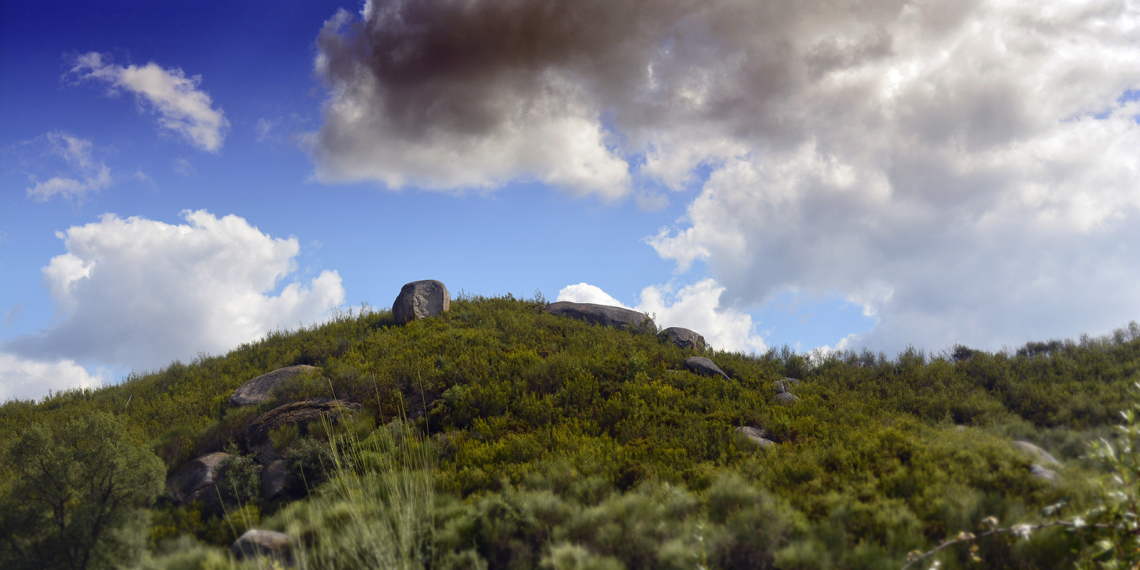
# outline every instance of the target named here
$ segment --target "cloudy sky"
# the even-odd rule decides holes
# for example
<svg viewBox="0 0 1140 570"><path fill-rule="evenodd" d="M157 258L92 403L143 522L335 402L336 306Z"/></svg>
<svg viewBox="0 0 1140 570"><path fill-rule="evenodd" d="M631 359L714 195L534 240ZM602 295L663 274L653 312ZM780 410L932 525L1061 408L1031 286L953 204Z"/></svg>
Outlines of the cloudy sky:
<svg viewBox="0 0 1140 570"><path fill-rule="evenodd" d="M936 353L958 343L993 351L1037 339L1104 333L1140 317L1140 7L1137 0L1029 2L990 0L639 0L422 0L226 2L6 2L0 10L0 399L41 397L50 391L115 382L126 374L226 351L272 331L316 323L352 306L389 307L403 282L442 279L452 292L621 304L655 314L660 325L694 328L718 347L732 350L869 348L893 354L910 345Z"/></svg>

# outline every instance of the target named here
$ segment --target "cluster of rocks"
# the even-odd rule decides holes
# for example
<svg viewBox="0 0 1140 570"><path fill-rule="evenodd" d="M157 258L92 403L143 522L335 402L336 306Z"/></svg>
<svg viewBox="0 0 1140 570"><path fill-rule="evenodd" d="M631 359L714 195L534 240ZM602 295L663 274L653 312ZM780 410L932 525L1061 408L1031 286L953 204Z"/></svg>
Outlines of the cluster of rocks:
<svg viewBox="0 0 1140 570"><path fill-rule="evenodd" d="M282 426L297 425L303 433L310 422L327 419L335 423L344 414L359 408L358 404L330 399L312 399L281 405L260 415L249 424L245 431L245 444L261 474L263 495L267 501L284 498L288 467L281 450L275 448L269 437L271 431ZM167 479L167 496L177 505L200 501L214 511L220 509L218 485L223 465L231 455L224 452L213 452L189 461ZM436 280L423 280L405 284L393 304L393 316L400 326L416 320L437 316L450 309L450 296L445 284ZM312 373L318 369L308 365L296 365L277 369L247 381L234 391L228 399L228 404L235 408L261 405L273 399L273 390L283 382L298 375ZM292 565L291 540L287 535L267 530L250 529L234 543L231 550L238 559L254 556L268 557Z"/></svg>
<svg viewBox="0 0 1140 570"><path fill-rule="evenodd" d="M261 476L263 497L268 502L286 497L287 462L269 440L270 431L281 426L296 425L304 432L310 422L327 418L335 423L345 413L360 406L331 399L313 399L285 404L261 414L249 424L244 434L246 446L252 454ZM199 502L215 512L220 509L219 491L217 487L223 465L231 455L224 452L214 452L195 458L184 465L168 478L166 488L169 499L176 505ZM289 378L314 371L314 366L298 365L278 369L252 379L243 384L227 400L232 407L256 406L271 400L273 389ZM252 529L240 537L230 549L238 559L254 556L267 556L288 565L292 565L291 542L286 535L272 531Z"/></svg>

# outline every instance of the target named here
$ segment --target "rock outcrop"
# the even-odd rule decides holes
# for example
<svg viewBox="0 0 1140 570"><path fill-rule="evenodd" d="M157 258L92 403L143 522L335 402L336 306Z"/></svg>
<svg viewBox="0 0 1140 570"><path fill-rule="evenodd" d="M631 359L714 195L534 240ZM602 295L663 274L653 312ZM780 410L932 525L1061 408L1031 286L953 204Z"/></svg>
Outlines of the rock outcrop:
<svg viewBox="0 0 1140 570"><path fill-rule="evenodd" d="M392 307L393 315L398 325L403 325L413 320L437 316L450 310L450 295L445 285L437 280L422 280L405 284L402 288Z"/></svg>
<svg viewBox="0 0 1140 570"><path fill-rule="evenodd" d="M271 501L281 496L285 488L287 477L287 461L283 459L279 459L269 463L261 472L263 493L264 497L267 501Z"/></svg>
<svg viewBox="0 0 1140 570"><path fill-rule="evenodd" d="M1030 468L1031 475L1037 478L1045 480L1051 483L1058 483L1060 479L1059 474L1038 464L1033 464Z"/></svg>
<svg viewBox="0 0 1140 570"><path fill-rule="evenodd" d="M1038 446L1028 442L1022 441L1015 441L1011 443L1021 450L1034 458L1035 462L1053 466L1060 467L1061 463L1043 449Z"/></svg>
<svg viewBox="0 0 1140 570"><path fill-rule="evenodd" d="M735 427L735 432L745 436L753 443L762 448L767 448L776 445L776 442L770 440L765 437L766 433L763 429L749 426Z"/></svg>
<svg viewBox="0 0 1140 570"><path fill-rule="evenodd" d="M288 378L314 370L315 367L307 365L296 365L278 369L250 380L238 388L229 398L229 405L236 407L260 404L269 400L271 391L276 386Z"/></svg>
<svg viewBox="0 0 1140 570"><path fill-rule="evenodd" d="M347 403L332 399L313 399L287 404L266 412L254 420L246 429L246 445L257 457L258 464L268 465L279 458L268 437L270 431L283 425L298 424L304 433L308 423L326 417L335 423L342 414L350 410L360 408L359 404Z"/></svg>
<svg viewBox="0 0 1140 570"><path fill-rule="evenodd" d="M728 380L729 376L712 361L705 357L689 357L684 362L685 366L691 371L697 374L712 377L717 376L721 376Z"/></svg>
<svg viewBox="0 0 1140 570"><path fill-rule="evenodd" d="M167 479L167 491L174 503L179 505L197 501L201 501L211 506L219 502L216 487L218 480L218 474L222 464L230 455L222 451L201 456L187 463Z"/></svg>
<svg viewBox="0 0 1140 570"><path fill-rule="evenodd" d="M659 333L658 337L679 347L685 349L703 350L706 345L705 339L699 334L689 329L678 327L669 327Z"/></svg>
<svg viewBox="0 0 1140 570"><path fill-rule="evenodd" d="M237 560L242 560L261 557L272 559L291 567L293 562L292 551L292 541L289 536L279 532L265 530L249 529L231 545L231 552Z"/></svg>
<svg viewBox="0 0 1140 570"><path fill-rule="evenodd" d="M773 381L772 384L777 393L777 394L784 393L791 393L791 388L794 386L798 386L802 384L800 380L788 377L780 380Z"/></svg>
<svg viewBox="0 0 1140 570"><path fill-rule="evenodd" d="M576 303L563 301L547 304L545 309L548 313L571 318L603 326L613 327L634 332L647 332L651 334L656 334L657 330L654 322L647 315L632 310L619 307L586 303Z"/></svg>
<svg viewBox="0 0 1140 570"><path fill-rule="evenodd" d="M799 397L789 392L784 392L776 394L775 399L778 403L786 405L790 405L794 404L799 401Z"/></svg>

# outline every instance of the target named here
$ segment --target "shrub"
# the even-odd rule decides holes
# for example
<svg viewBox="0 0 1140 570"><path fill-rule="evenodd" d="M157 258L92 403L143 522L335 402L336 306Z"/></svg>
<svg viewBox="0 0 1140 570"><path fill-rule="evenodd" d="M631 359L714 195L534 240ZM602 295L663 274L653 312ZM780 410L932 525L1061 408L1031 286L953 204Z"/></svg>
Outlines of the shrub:
<svg viewBox="0 0 1140 570"><path fill-rule="evenodd" d="M329 444L308 437L297 440L286 453L287 469L285 491L291 495L300 497L308 495L310 491L328 479L330 473L334 472L335 465L332 451Z"/></svg>
<svg viewBox="0 0 1140 570"><path fill-rule="evenodd" d="M231 445L226 451L231 454L223 461L218 474L218 489L224 504L228 507L243 507L247 505L260 505L262 497L262 489L260 471L260 467L249 457L239 453L235 446Z"/></svg>
<svg viewBox="0 0 1140 570"><path fill-rule="evenodd" d="M33 424L9 445L3 459L4 468L13 475L0 498L0 568L67 568L75 570L117 567L134 559L143 546L142 509L150 504L162 489L164 470L161 461L135 438L124 419L106 413L96 413L68 422L54 430L42 424Z"/></svg>

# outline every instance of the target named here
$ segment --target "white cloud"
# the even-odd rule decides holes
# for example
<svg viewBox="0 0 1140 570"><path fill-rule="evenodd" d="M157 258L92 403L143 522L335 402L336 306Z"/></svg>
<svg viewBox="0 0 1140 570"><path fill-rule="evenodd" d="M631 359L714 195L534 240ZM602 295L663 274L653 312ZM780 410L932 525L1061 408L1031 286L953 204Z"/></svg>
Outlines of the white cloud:
<svg viewBox="0 0 1140 570"><path fill-rule="evenodd" d="M92 52L77 57L70 72L82 79L97 79L110 84L112 93L124 90L135 94L139 101L149 105L159 116L159 125L181 136L197 148L216 153L222 146L229 124L222 110L213 108L211 97L205 92L198 89L201 76L186 77L181 68L165 69L152 62L140 67L135 65L121 66L106 62L101 54Z"/></svg>
<svg viewBox="0 0 1140 570"><path fill-rule="evenodd" d="M1053 5L1046 15L1033 5L963 4L953 18L932 29L931 13L915 6L882 23L892 48L875 60L847 63L852 49L828 50L852 37L800 36L808 72L815 56L822 72L794 93L799 112L784 119L803 135L794 146L770 139L765 150L732 159L713 172L679 228L646 239L662 257L675 260L681 270L703 259L718 277L733 305L759 306L785 291L801 289L820 296L836 290L880 321L869 333L843 339L844 345L898 350L911 343L935 350L960 342L992 350L1036 338L1109 330L1140 313L1140 303L1130 285L1140 279L1135 248L1140 228L1140 102L1120 97L1140 85L1140 53L1132 40L1139 29L1136 5L1085 3Z"/></svg>
<svg viewBox="0 0 1140 570"><path fill-rule="evenodd" d="M357 20L343 12L328 22L318 38L317 70L330 87L322 128L309 138L319 177L328 180L377 180L391 186L418 184L439 188L492 186L514 180L539 180L612 199L630 195L632 185L683 191L711 172L683 221L646 240L683 273L700 260L723 289L717 306L753 309L790 290L821 297L837 294L879 320L870 333L848 341L893 351L912 344L938 349L956 341L991 349L1027 339L1108 330L1140 313L1133 285L1140 280L1140 123L1140 48L1140 5L1134 0L1075 0L1045 4L994 0L738 2L734 0L621 2L602 0L503 3L490 0L428 0L369 5ZM650 191L641 202L659 205Z"/></svg>
<svg viewBox="0 0 1140 570"><path fill-rule="evenodd" d="M709 345L717 349L744 352L764 352L767 347L761 336L755 333L751 315L720 306L720 297L725 290L712 279L705 279L695 284L683 287L675 292L672 284L645 287L640 294L640 301L632 310L653 315L659 328L676 327L688 328L701 334ZM615 306L629 308L598 287L584 283L564 287L559 293L557 300Z"/></svg>
<svg viewBox="0 0 1140 570"><path fill-rule="evenodd" d="M606 293L598 287L583 282L575 285L570 285L563 288L558 294L557 301L566 301L580 303L588 303L601 305L616 306L624 308L629 308L615 298Z"/></svg>
<svg viewBox="0 0 1140 570"><path fill-rule="evenodd" d="M0 352L0 402L17 399L24 400L34 400L45 396L50 392L61 392L71 389L98 388L109 380L109 374L103 369L93 375L70 359L53 362L48 362L23 359L11 354Z"/></svg>
<svg viewBox="0 0 1140 570"><path fill-rule="evenodd" d="M96 163L92 156L92 142L60 131L53 131L36 140L46 140L51 153L61 157L72 170L72 176L56 176L40 183L34 175L28 176L34 185L26 190L27 196L38 202L44 202L58 194L67 200L82 200L88 192L97 192L112 185L111 169L102 162Z"/></svg>
<svg viewBox="0 0 1140 570"><path fill-rule="evenodd" d="M296 282L287 285L276 295L272 294L280 282L296 269L293 259L300 249L296 239L271 238L238 216L216 217L204 211L184 212L187 224L175 225L134 217L123 219L108 213L98 222L72 228L61 234L68 252L54 258L43 270L44 281L58 307L59 322L41 335L19 337L6 344L3 349L24 358L47 360L63 358L137 369L158 368L176 359L189 360L200 352L221 353L279 328L289 328L323 319L344 300L344 289L336 271L325 271L306 285Z"/></svg>

